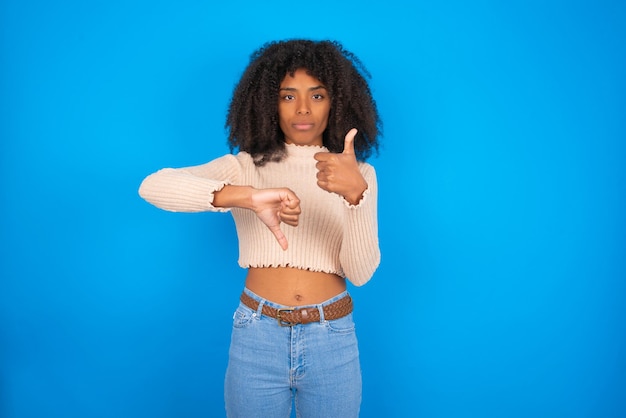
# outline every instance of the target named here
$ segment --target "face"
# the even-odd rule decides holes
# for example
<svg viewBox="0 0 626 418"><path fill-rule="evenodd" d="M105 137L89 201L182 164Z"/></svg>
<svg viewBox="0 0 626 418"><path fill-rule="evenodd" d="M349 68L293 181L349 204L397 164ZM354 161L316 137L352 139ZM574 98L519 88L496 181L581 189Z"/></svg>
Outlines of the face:
<svg viewBox="0 0 626 418"><path fill-rule="evenodd" d="M278 110L280 127L284 135L286 144L323 146L323 133L327 127L331 102L327 89L318 79L307 74L305 69L298 69L292 76L288 73L280 84Z"/></svg>

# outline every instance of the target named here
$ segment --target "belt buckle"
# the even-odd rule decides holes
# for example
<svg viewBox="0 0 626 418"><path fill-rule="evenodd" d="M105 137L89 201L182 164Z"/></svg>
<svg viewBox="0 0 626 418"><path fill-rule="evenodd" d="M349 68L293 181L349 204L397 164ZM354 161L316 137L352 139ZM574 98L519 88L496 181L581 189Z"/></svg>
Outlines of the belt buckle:
<svg viewBox="0 0 626 418"><path fill-rule="evenodd" d="M278 308L277 311L276 317L278 324L282 327L290 327L295 325L298 324L294 322L290 322L282 319L281 314L283 312L292 312L296 309L293 307L289 307L287 308Z"/></svg>

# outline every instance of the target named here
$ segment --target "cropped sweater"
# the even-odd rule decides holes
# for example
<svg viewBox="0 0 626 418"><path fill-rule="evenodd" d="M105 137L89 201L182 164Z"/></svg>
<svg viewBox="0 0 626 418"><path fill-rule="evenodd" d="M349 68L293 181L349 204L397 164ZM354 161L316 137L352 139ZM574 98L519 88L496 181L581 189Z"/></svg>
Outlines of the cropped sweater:
<svg viewBox="0 0 626 418"><path fill-rule="evenodd" d="M139 188L140 197L162 209L175 212L230 211L234 219L239 243L239 265L244 268L255 267L289 267L336 274L347 279L357 286L365 284L373 275L380 262L377 219L377 183L375 169L369 163L359 162L359 168L368 186L360 202L356 205L351 205L341 196L326 191L317 186L315 153L329 151L324 147L286 144L287 155L279 162L269 162L260 167L255 166L251 155L245 152L225 155L202 165L180 168L164 168L146 177ZM213 207L213 194L226 185L247 185L258 189L288 187L299 197L301 210L298 226L294 227L281 223L281 228L288 241L288 250L283 250L270 230L260 221L251 209Z"/></svg>

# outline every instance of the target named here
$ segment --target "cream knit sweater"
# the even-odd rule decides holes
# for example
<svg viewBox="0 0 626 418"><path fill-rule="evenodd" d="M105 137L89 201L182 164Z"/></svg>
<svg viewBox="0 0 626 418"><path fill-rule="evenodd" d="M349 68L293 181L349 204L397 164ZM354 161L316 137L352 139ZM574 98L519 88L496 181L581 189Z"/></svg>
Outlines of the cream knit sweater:
<svg viewBox="0 0 626 418"><path fill-rule="evenodd" d="M329 151L323 147L286 144L287 155L281 162L271 162L261 167L256 167L249 153L228 154L202 165L175 169L165 168L146 177L140 186L139 193L142 198L162 209L175 212L230 211L235 221L239 242L239 265L244 268L253 267L291 267L337 274L350 280L354 285L361 286L371 278L380 262L377 223L377 185L375 169L370 165L360 161L359 168L369 186L358 205L351 205L339 195L325 191L316 184L316 161L312 156L318 152ZM222 189L226 185L248 185L259 189L285 187L290 188L300 199L301 213L297 228L281 223L281 228L288 241L288 250L283 250L267 227L261 222L251 210L238 208L221 208L212 206L213 193Z"/></svg>

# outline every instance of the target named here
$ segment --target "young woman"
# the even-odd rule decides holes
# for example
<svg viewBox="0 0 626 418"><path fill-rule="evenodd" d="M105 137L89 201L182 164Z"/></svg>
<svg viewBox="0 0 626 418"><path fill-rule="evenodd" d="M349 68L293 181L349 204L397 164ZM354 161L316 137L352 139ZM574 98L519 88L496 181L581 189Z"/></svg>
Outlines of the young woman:
<svg viewBox="0 0 626 418"><path fill-rule="evenodd" d="M377 182L374 168L364 161L378 148L380 119L366 79L369 75L359 60L339 43L329 41L289 40L268 43L252 54L249 64L234 91L227 115L228 141L231 153L199 166L162 169L150 175L142 182L139 192L144 199L162 209L181 212L232 211L239 240L239 265L247 270L245 286L235 313L225 383L226 412L229 417L289 417L294 396L298 417L358 417L361 399L361 377L351 298L347 291L346 279L358 287L370 280L380 262L377 228Z"/></svg>

